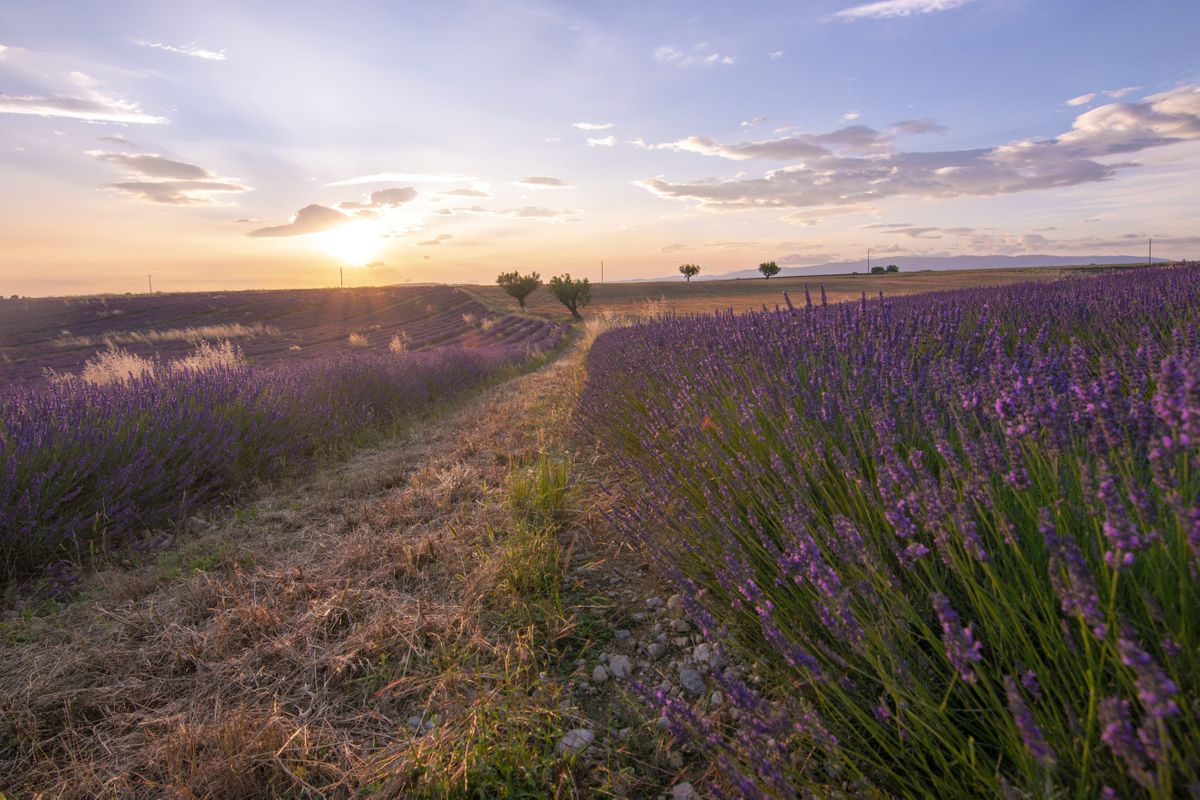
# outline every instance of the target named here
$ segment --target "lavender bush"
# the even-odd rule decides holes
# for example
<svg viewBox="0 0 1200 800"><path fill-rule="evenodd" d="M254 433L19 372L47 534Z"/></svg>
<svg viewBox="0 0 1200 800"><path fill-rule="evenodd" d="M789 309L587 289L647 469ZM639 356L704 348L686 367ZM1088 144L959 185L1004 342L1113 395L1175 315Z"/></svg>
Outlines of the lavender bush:
<svg viewBox="0 0 1200 800"><path fill-rule="evenodd" d="M718 784L737 796L990 797L1179 797L1200 793L1200 268L1180 268L827 306L810 302L778 313L671 318L606 333L594 344L579 418L636 479L618 498L618 525L647 544L679 589L692 621L752 671L744 681L733 670L714 675L736 714L707 717L666 696L657 701L679 735L710 754L725 776Z"/></svg>
<svg viewBox="0 0 1200 800"><path fill-rule="evenodd" d="M233 363L197 369L155 362L153 369L122 381L97 384L78 378L61 378L46 385L15 388L0 396L0 582L31 574L62 559L76 560L140 530L165 524L215 500L231 498L256 480L301 468L322 451L468 387L557 343L559 335L517 345L467 349L456 347L401 354L350 353L265 369Z"/></svg>

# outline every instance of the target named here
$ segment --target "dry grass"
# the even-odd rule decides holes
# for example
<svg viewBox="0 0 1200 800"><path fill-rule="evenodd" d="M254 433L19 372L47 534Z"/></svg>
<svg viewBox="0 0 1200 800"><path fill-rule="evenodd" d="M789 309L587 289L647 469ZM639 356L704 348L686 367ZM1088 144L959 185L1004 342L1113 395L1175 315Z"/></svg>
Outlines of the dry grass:
<svg viewBox="0 0 1200 800"><path fill-rule="evenodd" d="M819 286L824 285L830 303L856 299L864 292L872 296L881 291L890 296L969 287L1007 285L1027 281L1058 278L1077 270L1106 269L1087 266L905 272L892 275L838 275L686 282L682 280L657 282L592 284L592 301L582 312L585 318L600 311L622 315L636 313L647 303L660 303L663 311L704 314L731 309L740 312L785 305L783 293L787 292L794 303L802 303L805 284L812 290L815 302L819 302ZM543 286L527 298L527 311L569 321L570 315ZM515 303L496 285L467 287L494 308L515 312Z"/></svg>
<svg viewBox="0 0 1200 800"><path fill-rule="evenodd" d="M102 345L112 347L124 344L149 344L174 341L200 342L206 340L225 340L263 336L278 336L279 329L262 323L245 324L235 323L156 330L152 329L120 332L114 331L95 336L77 336L64 333L52 342L57 347L82 347ZM123 313L118 309L104 315L117 315Z"/></svg>
<svg viewBox="0 0 1200 800"><path fill-rule="evenodd" d="M68 607L9 613L0 625L0 790L15 796L94 797L236 797L461 796L477 791L572 796L581 792L579 779L603 785L609 779L554 754L553 743L579 710L559 707L559 685L554 679L592 639L585 611L565 599L564 572L591 539L597 515L567 492L568 472L539 474L541 460L563 442L579 382L583 349L578 345L557 361L419 422L396 440L234 514L202 531L180 531L169 550L129 566L107 568L85 580L84 593ZM530 482L514 501L513 480ZM552 509L543 519L530 509Z"/></svg>

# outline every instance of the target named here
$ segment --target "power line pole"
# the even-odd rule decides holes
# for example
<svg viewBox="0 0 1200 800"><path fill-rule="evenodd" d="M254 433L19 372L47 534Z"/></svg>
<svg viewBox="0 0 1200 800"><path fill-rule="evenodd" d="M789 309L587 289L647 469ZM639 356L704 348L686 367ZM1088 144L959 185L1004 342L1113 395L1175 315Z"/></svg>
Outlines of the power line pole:
<svg viewBox="0 0 1200 800"><path fill-rule="evenodd" d="M148 274L147 279L148 277L148 282L149 294L153 294L152 275Z"/></svg>
<svg viewBox="0 0 1200 800"><path fill-rule="evenodd" d="M866 270L867 274L870 274L870 258L871 250L869 247L867 250L867 259Z"/></svg>
<svg viewBox="0 0 1200 800"><path fill-rule="evenodd" d="M1152 237L1148 241L1148 266L1152 266Z"/></svg>
<svg viewBox="0 0 1200 800"><path fill-rule="evenodd" d="M601 281L599 282L603 283L604 281L604 262L602 259L601 264Z"/></svg>
<svg viewBox="0 0 1200 800"><path fill-rule="evenodd" d="M339 272L340 288L344 288L344 267L339 266Z"/></svg>

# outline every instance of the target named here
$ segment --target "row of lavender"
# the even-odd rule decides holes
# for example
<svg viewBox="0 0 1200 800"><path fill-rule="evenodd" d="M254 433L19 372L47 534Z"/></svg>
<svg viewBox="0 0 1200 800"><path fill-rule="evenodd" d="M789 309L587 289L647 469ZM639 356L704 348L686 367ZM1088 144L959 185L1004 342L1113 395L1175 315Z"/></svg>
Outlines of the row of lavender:
<svg viewBox="0 0 1200 800"><path fill-rule="evenodd" d="M1200 794L1200 268L1178 268L987 289L732 316L671 318L606 333L593 346L580 418L638 481L619 490L617 524L648 546L680 590L692 621L753 671L743 682L729 672L714 676L739 711L732 717L706 717L669 696L655 697L677 732L720 764L726 789L739 796L1171 797Z"/></svg>
<svg viewBox="0 0 1200 800"><path fill-rule="evenodd" d="M320 453L479 382L500 370L557 345L557 339L467 350L455 347L400 354L351 353L267 369L232 363L197 369L173 369L159 364L151 374L99 386L76 378L34 387L17 388L0 397L0 585L65 560L73 562L128 538L131 534L179 519L201 506L235 496L255 481L298 470Z"/></svg>

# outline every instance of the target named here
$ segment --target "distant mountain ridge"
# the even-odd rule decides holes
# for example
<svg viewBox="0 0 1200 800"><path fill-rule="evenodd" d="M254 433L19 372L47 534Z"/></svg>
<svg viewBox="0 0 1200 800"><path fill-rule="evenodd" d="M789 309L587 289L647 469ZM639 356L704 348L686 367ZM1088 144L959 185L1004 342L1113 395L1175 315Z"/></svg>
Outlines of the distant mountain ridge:
<svg viewBox="0 0 1200 800"><path fill-rule="evenodd" d="M871 259L871 266L884 266L895 263L902 272L927 270L980 269L1035 267L1057 267L1087 265L1139 264L1146 263L1146 256L1121 255L1113 256L1090 255L1076 256L1033 255L1010 256L1001 255L959 256L896 256ZM867 261L863 259L855 261L830 262L798 267L782 266L779 277L805 275L842 274L867 271ZM696 276L693 280L718 280L744 278L762 278L756 267L724 273ZM643 278L637 282L671 280L682 276ZM1154 263L1169 263L1168 259L1154 258Z"/></svg>

